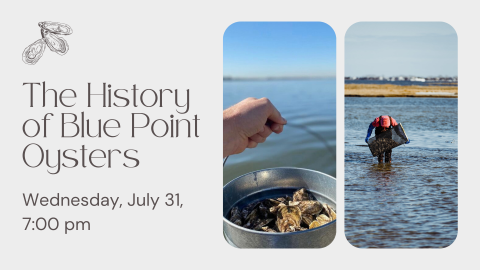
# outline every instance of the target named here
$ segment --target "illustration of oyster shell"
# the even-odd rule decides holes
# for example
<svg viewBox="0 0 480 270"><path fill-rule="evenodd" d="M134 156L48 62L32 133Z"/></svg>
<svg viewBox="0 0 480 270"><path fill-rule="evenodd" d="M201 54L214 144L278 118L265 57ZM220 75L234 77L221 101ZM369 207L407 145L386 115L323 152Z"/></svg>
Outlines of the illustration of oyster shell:
<svg viewBox="0 0 480 270"><path fill-rule="evenodd" d="M55 52L60 55L63 55L67 53L69 48L67 41L62 38L52 33L47 30L42 29L42 36L45 42L51 51Z"/></svg>
<svg viewBox="0 0 480 270"><path fill-rule="evenodd" d="M39 22L38 25L43 29L55 34L68 35L72 34L74 32L73 31L70 26L64 23L52 22L47 21L43 22Z"/></svg>
<svg viewBox="0 0 480 270"><path fill-rule="evenodd" d="M32 65L36 64L41 57L42 57L45 50L46 43L43 39L39 39L24 49L26 50L23 51L22 58L23 62L27 64Z"/></svg>

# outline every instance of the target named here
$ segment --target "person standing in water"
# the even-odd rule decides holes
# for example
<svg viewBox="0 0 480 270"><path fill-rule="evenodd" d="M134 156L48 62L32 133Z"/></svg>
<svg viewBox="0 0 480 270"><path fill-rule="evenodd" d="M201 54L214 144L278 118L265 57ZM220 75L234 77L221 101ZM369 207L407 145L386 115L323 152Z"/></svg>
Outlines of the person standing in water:
<svg viewBox="0 0 480 270"><path fill-rule="evenodd" d="M383 115L373 119L375 120L371 123L370 123L365 141L368 145L368 140L371 135L374 127L375 129L375 137L379 134L387 131L398 125L398 124L395 119L388 115ZM391 163L392 159L391 157L392 153L392 149L380 154L378 157L378 161L379 163L383 163L383 159L385 158L385 163ZM409 139L405 144L411 143Z"/></svg>

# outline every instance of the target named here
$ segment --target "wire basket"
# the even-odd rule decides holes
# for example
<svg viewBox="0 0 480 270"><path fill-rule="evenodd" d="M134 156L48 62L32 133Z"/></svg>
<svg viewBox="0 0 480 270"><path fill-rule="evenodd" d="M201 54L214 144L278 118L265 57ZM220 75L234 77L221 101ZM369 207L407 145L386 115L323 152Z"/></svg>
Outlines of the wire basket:
<svg viewBox="0 0 480 270"><path fill-rule="evenodd" d="M368 141L368 145L371 152L374 157L378 156L382 153L392 149L405 143L409 140L405 132L401 123L398 124L398 125L369 139Z"/></svg>

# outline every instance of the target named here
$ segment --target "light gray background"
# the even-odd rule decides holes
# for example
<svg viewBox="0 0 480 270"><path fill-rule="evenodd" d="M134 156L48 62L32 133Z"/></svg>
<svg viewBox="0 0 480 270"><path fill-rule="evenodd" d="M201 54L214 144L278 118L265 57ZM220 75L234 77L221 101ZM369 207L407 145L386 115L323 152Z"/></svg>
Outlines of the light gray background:
<svg viewBox="0 0 480 270"><path fill-rule="evenodd" d="M476 167L472 146L476 132L463 130L471 119L467 115L476 115L478 62L477 9L467 1L406 1L399 3L376 1L295 1L244 1L237 3L223 1L153 2L136 1L131 3L88 1L72 4L58 1L9 2L1 19L2 40L0 44L2 84L0 106L2 120L0 131L1 150L0 207L2 215L0 226L1 269L90 269L195 268L199 267L241 269L250 266L263 270L281 262L283 270L304 267L303 262L310 262L312 266L332 269L352 267L356 269L400 269L425 266L438 269L448 269L473 262L478 238L476 227L476 195L479 185L475 179ZM459 232L457 240L451 247L441 250L357 250L347 242L344 235L343 204L343 117L344 35L350 25L364 20L375 21L446 21L456 29L459 39L460 115ZM330 24L337 34L337 146L338 208L337 237L329 247L321 250L237 250L227 245L222 236L222 169L220 156L222 145L222 34L231 23L242 20L299 21L322 21ZM96 83L109 82L115 87L128 87L135 83L140 87L191 89L191 117L196 112L201 120L199 139L157 139L146 135L133 141L125 131L116 139L59 139L53 135L48 139L30 139L22 135L21 128L24 121L32 117L39 118L46 112L85 112L93 119L115 117L128 124L130 112L146 112L164 119L174 110L173 106L160 109L119 109L85 108L84 95L80 96L79 103L72 109L28 108L27 89L22 88L22 82L45 81L53 88L72 88L80 92L88 82ZM65 169L55 177L46 173L45 168L31 169L22 164L21 152L29 142L36 142L49 149L79 148L84 143L88 148L117 149L134 148L140 150L141 168L123 170L117 162L115 169ZM184 209L162 207L158 212L142 208L124 208L113 211L101 208L62 208L46 207L28 208L23 205L22 192L38 192L48 195L92 195L96 193L127 198L133 193L148 192L161 195L167 192L181 192ZM21 51L41 36L37 22L46 20L64 22L72 26L74 33L66 38L71 50L62 58L47 50L36 66L27 66L21 60ZM24 231L24 216L92 221L91 232L80 232L66 236L59 231ZM50 125L50 134L58 134L58 125Z"/></svg>

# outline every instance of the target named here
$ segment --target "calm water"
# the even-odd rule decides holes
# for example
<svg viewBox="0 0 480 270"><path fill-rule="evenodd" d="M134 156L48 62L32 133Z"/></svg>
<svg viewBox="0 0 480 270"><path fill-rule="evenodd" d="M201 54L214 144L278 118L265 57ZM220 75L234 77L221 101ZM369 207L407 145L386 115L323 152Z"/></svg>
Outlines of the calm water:
<svg viewBox="0 0 480 270"><path fill-rule="evenodd" d="M457 235L458 221L458 134L457 130L458 112L457 99L429 98L367 98L345 97L345 233L350 243L357 247L400 248L446 247L453 243ZM382 114L389 114L403 126L412 143L393 149L391 165L377 164L377 158L371 156L370 152L364 141L369 123Z"/></svg>
<svg viewBox="0 0 480 270"><path fill-rule="evenodd" d="M335 177L336 173L336 84L334 79L324 80L289 80L267 81L224 81L224 110L248 97L260 98L265 97L269 98L288 122L281 134L272 134L265 143L259 145L253 149L249 149L238 155L230 156L224 168L224 185L238 176L257 170L275 167L297 167L311 169L326 173Z"/></svg>

